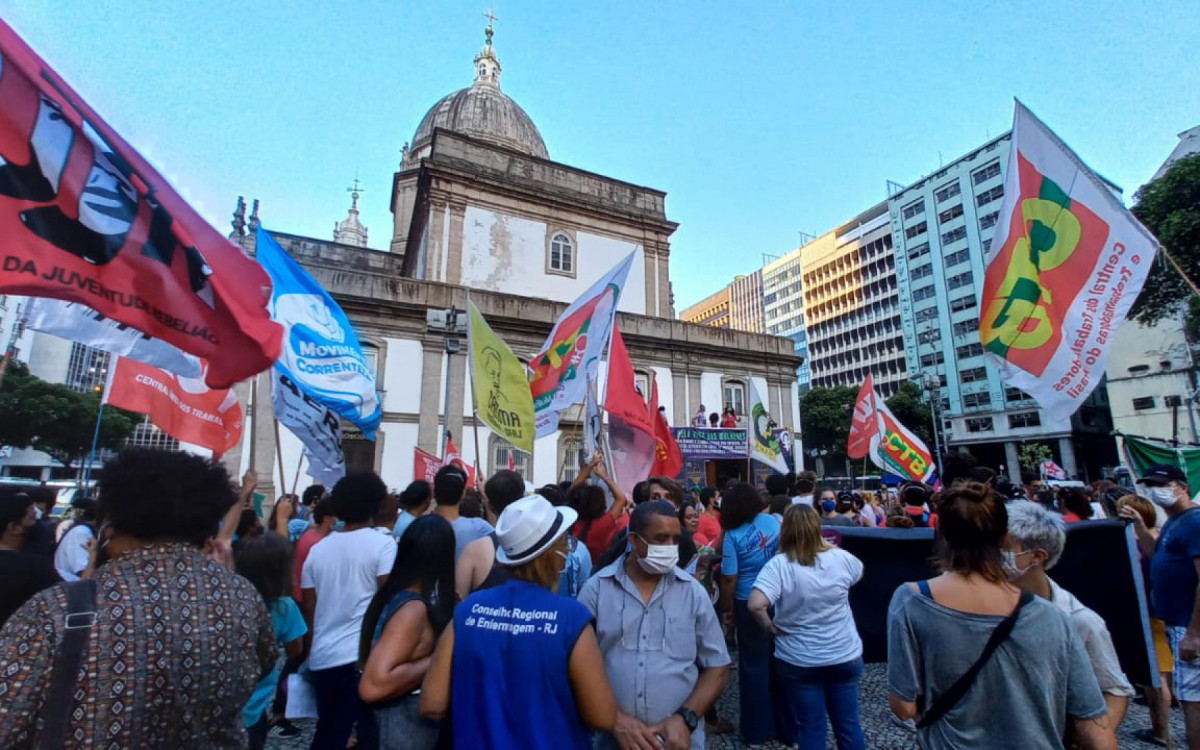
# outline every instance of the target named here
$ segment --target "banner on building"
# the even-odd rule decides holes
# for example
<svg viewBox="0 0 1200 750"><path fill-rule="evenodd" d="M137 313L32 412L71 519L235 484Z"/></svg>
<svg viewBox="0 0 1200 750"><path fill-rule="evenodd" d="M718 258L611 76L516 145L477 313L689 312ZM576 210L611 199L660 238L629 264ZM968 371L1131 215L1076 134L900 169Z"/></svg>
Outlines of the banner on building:
<svg viewBox="0 0 1200 750"><path fill-rule="evenodd" d="M75 301L207 360L207 384L222 389L269 367L279 352L281 330L267 316L267 277L242 251L200 217L132 147L104 122L7 24L0 20L0 234L6 241L0 253L0 291Z"/></svg>
<svg viewBox="0 0 1200 750"><path fill-rule="evenodd" d="M786 474L789 470L776 434L775 426L771 418L765 401L759 393L752 378L748 378L749 414L749 422L747 430L748 446L748 454L752 459L770 467L781 474Z"/></svg>
<svg viewBox="0 0 1200 750"><path fill-rule="evenodd" d="M472 393L477 400L474 406L480 418L499 435L515 447L532 454L535 430L532 399L526 368L502 339L491 329L474 303L468 300L468 333L471 362Z"/></svg>
<svg viewBox="0 0 1200 750"><path fill-rule="evenodd" d="M868 373L860 390L854 409L847 445L847 456L853 459L867 457L881 470L917 481L928 482L932 480L936 472L934 457L922 440L898 420L874 390L872 374Z"/></svg>
<svg viewBox="0 0 1200 750"><path fill-rule="evenodd" d="M636 252L631 253L594 284L559 317L546 341L531 362L530 387L534 403L537 437L543 437L557 431L561 411L584 400L587 389L596 381L603 352L608 345L620 298Z"/></svg>
<svg viewBox="0 0 1200 750"><path fill-rule="evenodd" d="M323 287L288 254L262 226L257 229L256 248L257 258L269 275L274 285L270 306L271 318L284 327L284 340L276 367L304 392L361 429L366 439L373 440L382 415L373 369L367 362L358 338L344 312Z"/></svg>
<svg viewBox="0 0 1200 750"><path fill-rule="evenodd" d="M236 395L229 389L209 389L202 377L183 377L126 357L116 357L103 401L113 406L145 414L159 429L178 440L198 445L213 451L214 456L220 456L239 441L243 427L243 414Z"/></svg>
<svg viewBox="0 0 1200 750"><path fill-rule="evenodd" d="M268 374L271 378L272 407L277 420L300 440L307 463L306 473L316 482L331 489L347 472L342 445L343 434L340 416L327 406L311 396L279 368L272 368Z"/></svg>
<svg viewBox="0 0 1200 750"><path fill-rule="evenodd" d="M188 353L163 340L153 338L127 324L106 316L80 303L48 298L30 298L24 310L25 325L31 329L81 343L126 358L138 361L180 376L194 378L202 376L203 366L199 357Z"/></svg>
<svg viewBox="0 0 1200 750"><path fill-rule="evenodd" d="M1159 243L1122 204L1111 188L1021 103L1016 101L1012 140L1002 205L988 257L981 300L980 339L987 354L998 366L1005 384L1027 391L1052 418L1065 419L1073 414L1101 380L1114 336L1144 284Z"/></svg>

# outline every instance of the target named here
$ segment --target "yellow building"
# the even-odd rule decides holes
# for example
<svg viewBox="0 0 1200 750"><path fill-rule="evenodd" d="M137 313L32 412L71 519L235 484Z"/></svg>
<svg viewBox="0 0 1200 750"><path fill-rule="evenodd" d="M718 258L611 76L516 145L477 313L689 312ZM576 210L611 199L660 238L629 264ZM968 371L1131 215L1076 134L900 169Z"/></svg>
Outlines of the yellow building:
<svg viewBox="0 0 1200 750"><path fill-rule="evenodd" d="M730 287L726 286L717 292L695 304L683 310L680 314L680 321L719 328L730 328L731 296Z"/></svg>

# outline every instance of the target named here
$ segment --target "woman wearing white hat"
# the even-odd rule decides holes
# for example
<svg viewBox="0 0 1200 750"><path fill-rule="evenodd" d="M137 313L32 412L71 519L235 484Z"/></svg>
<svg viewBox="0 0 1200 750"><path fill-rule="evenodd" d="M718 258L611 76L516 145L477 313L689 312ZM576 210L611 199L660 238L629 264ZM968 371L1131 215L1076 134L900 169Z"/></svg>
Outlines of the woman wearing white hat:
<svg viewBox="0 0 1200 750"><path fill-rule="evenodd" d="M584 605L554 592L566 561L566 534L578 515L569 507L555 507L539 494L513 502L502 512L496 524L497 562L511 569L508 582L473 593L456 608L454 620L440 639L421 692L420 712L429 718L451 718L455 748L477 750L519 748L532 749L591 748L590 728L612 731L617 710L589 613Z"/></svg>

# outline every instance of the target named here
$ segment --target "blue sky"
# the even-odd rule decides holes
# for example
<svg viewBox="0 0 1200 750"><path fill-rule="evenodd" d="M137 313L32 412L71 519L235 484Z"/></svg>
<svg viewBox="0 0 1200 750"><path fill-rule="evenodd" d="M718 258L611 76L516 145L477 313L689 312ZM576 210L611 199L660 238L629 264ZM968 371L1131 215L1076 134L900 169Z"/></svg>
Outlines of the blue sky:
<svg viewBox="0 0 1200 750"><path fill-rule="evenodd" d="M1176 133L1200 123L1200 81L1194 71L1200 36L1195 1L1143 3L662 2L538 3L510 1L496 5L496 48L503 65L502 87L532 115L555 161L667 191L667 216L681 224L672 241L672 275L679 309L762 264L763 253L780 254L798 245L800 232L820 233L886 197L886 180L910 183L1011 126L1012 97L1019 97L1096 169L1131 192L1149 178L1176 143ZM366 189L359 204L374 247L385 248L391 236L390 188L401 148L436 99L472 82L472 58L482 43L486 3L455 2L70 2L0 0L0 14L131 143L141 150L206 217L225 232L237 195L260 198L266 227L326 238L350 204L345 189L357 175Z"/></svg>

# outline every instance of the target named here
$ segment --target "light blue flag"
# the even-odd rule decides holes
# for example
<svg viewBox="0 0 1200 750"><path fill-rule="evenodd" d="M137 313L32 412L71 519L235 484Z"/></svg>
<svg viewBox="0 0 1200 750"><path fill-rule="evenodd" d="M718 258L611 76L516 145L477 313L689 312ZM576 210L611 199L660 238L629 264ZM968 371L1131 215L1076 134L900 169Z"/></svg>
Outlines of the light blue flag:
<svg viewBox="0 0 1200 750"><path fill-rule="evenodd" d="M382 416L374 375L368 366L359 341L344 312L319 283L279 246L272 236L260 226L257 232L257 258L271 278L274 286L270 307L271 318L285 328L280 356L274 367L308 396L359 427L366 438L373 439Z"/></svg>

